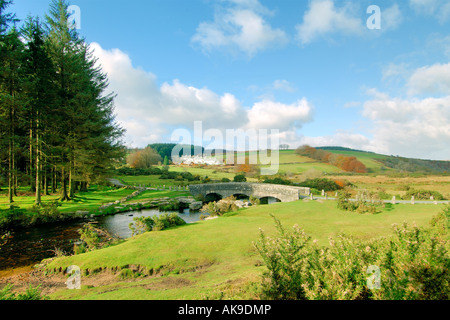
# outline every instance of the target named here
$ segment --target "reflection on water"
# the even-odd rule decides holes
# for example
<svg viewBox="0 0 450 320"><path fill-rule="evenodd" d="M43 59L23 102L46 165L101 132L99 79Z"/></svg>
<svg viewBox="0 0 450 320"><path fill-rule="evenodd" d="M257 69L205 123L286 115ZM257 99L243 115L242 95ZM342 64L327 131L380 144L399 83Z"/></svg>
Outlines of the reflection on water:
<svg viewBox="0 0 450 320"><path fill-rule="evenodd" d="M51 224L25 229L15 231L11 231L11 236L6 244L0 247L0 270L23 267L33 265L44 259L55 256L54 250L57 248L69 254L73 253L73 245L78 241L80 236L78 231L86 221L71 221L73 222L57 223ZM128 226L135 217L145 217L163 214L157 210L143 210L102 217L97 217L88 221L97 222L99 226L108 230L111 234L123 239L131 237L132 233ZM190 213L188 209L178 215L188 223L199 221L200 213Z"/></svg>
<svg viewBox="0 0 450 320"><path fill-rule="evenodd" d="M141 210L143 211L138 211L96 218L96 220L99 224L101 226L109 231L113 235L120 238L124 239L128 238L132 236L132 232L129 227L129 224L132 223L134 218L145 217L158 216L165 213L163 213L157 210ZM191 214L187 208L183 213L178 213L181 218L188 223L192 223L200 220L199 219L201 214L197 212Z"/></svg>

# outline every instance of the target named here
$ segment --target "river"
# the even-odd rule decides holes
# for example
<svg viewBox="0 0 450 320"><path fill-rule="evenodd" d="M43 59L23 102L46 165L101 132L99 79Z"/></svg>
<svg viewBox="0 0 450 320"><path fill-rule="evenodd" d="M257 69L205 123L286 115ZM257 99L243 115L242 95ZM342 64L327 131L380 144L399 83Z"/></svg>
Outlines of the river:
<svg viewBox="0 0 450 320"><path fill-rule="evenodd" d="M98 226L105 229L114 236L124 239L131 237L132 235L129 225L135 217L145 217L163 214L157 210L142 210L131 212L94 218L87 220L48 224L20 230L12 231L7 243L0 248L0 270L12 269L30 266L38 263L42 260L47 258L54 257L56 248L65 252L71 254L75 243L79 240L80 236L78 231L86 221L96 222ZM178 213L181 218L188 223L199 221L201 213L196 212L191 214L188 209L182 213Z"/></svg>

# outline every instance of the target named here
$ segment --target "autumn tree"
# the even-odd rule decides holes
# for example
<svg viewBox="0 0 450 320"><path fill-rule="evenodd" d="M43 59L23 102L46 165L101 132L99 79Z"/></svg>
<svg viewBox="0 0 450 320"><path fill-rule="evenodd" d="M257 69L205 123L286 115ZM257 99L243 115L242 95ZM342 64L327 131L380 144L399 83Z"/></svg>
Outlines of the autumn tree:
<svg viewBox="0 0 450 320"><path fill-rule="evenodd" d="M127 156L127 163L130 167L140 169L147 169L154 165L156 165L162 161L161 156L154 150L150 147L146 147L145 149L141 150L136 150Z"/></svg>

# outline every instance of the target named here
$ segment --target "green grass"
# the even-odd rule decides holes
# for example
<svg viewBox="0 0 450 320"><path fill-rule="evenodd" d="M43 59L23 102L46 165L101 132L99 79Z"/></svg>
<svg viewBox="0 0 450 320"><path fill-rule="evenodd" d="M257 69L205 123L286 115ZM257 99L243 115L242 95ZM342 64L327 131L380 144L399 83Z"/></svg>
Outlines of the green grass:
<svg viewBox="0 0 450 320"><path fill-rule="evenodd" d="M156 277L147 277L134 282L118 280L106 286L99 285L94 288L85 287L78 291L62 290L53 294L51 298L60 299L191 299L218 298L223 292L226 298L248 299L254 297L249 285L257 280L263 269L259 263L260 259L251 242L257 241L260 227L272 236L275 231L274 224L270 214L274 214L288 228L298 223L313 239L317 239L321 245L328 245L328 237L344 232L355 235L359 240L391 235L392 224L407 221L421 226L426 225L433 216L442 210L444 206L426 205L396 205L376 215L362 215L337 210L335 202L299 201L290 203L283 203L240 210L237 214L208 221L204 221L164 231L147 233L130 239L119 245L77 256L60 258L50 263L48 269L53 270L77 264L82 270L137 265L150 269L158 269L163 273Z"/></svg>
<svg viewBox="0 0 450 320"><path fill-rule="evenodd" d="M134 192L135 191L131 189L97 186L90 187L88 192L78 192L75 194L75 198L70 201L61 202L61 206L57 209L62 212L88 211L98 209L102 204L116 201ZM30 209L35 203L35 198L32 193L26 192L22 196L14 197L14 206L17 206L23 209ZM59 194L47 196L42 196L42 203L49 203L59 199ZM6 196L2 196L0 199L0 210L9 208L8 200Z"/></svg>

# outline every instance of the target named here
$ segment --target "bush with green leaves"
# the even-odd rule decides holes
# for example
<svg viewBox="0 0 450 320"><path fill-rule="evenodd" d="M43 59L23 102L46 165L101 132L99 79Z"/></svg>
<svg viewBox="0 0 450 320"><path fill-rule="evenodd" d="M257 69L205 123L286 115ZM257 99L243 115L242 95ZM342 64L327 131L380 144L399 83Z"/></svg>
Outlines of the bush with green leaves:
<svg viewBox="0 0 450 320"><path fill-rule="evenodd" d="M221 200L217 202L210 202L204 205L200 211L204 213L208 214L213 217L218 216L222 216L226 213L236 211L238 210L238 207L235 202L236 202L236 198L232 196Z"/></svg>
<svg viewBox="0 0 450 320"><path fill-rule="evenodd" d="M129 227L132 232L133 236L147 232L154 231L159 231L173 227L187 224L177 213L165 213L158 216L156 214L152 217L136 217L133 219L134 223L130 223Z"/></svg>
<svg viewBox="0 0 450 320"><path fill-rule="evenodd" d="M381 200L377 193L364 190L358 192L356 201L351 200L351 194L349 188L345 188L338 192L337 207L342 210L349 211L355 211L361 214L368 213L375 214L380 212L379 208L383 207L385 206L384 201Z"/></svg>
<svg viewBox="0 0 450 320"><path fill-rule="evenodd" d="M313 188L319 190L323 190L327 192L330 191L336 191L341 189L343 188L334 181L326 178L317 178L315 179L309 179L303 182L296 184L297 185L301 187L306 187Z"/></svg>
<svg viewBox="0 0 450 320"><path fill-rule="evenodd" d="M247 180L245 176L245 174L238 174L234 177L233 181L236 182L246 182Z"/></svg>
<svg viewBox="0 0 450 320"><path fill-rule="evenodd" d="M410 200L414 195L415 200L428 200L432 197L436 200L444 200L444 196L440 193L436 191L426 190L421 190L409 189L406 194L407 195L403 196L403 200Z"/></svg>
<svg viewBox="0 0 450 320"><path fill-rule="evenodd" d="M261 299L290 300L359 300L363 299L374 300L450 300L450 280L449 231L450 207L433 219L430 227L420 228L406 224L393 226L393 236L364 242L345 235L330 238L329 246L321 247L296 225L291 232L286 230L274 216L278 236L273 238L268 237L260 230L260 238L254 245L262 258L266 267L260 287ZM370 287L371 271L374 266L379 270L379 287Z"/></svg>
<svg viewBox="0 0 450 320"><path fill-rule="evenodd" d="M28 301L35 300L47 300L50 298L42 295L41 292L40 286L34 287L30 285L24 293L18 293L20 294L15 293L12 291L13 285L9 284L7 284L4 288L0 290L0 300L30 300Z"/></svg>

